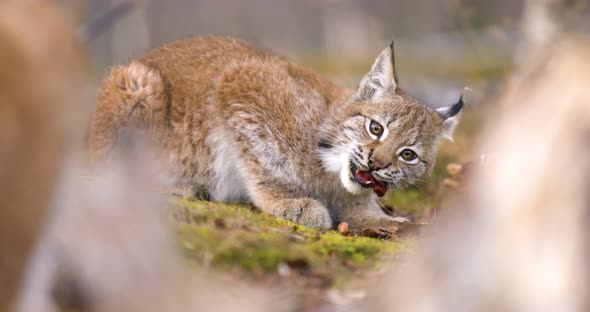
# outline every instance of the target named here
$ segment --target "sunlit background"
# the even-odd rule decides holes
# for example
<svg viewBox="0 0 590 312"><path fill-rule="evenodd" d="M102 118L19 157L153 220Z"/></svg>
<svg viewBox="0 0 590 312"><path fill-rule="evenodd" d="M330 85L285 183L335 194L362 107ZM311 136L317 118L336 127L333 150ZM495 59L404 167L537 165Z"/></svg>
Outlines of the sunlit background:
<svg viewBox="0 0 590 312"><path fill-rule="evenodd" d="M510 69L520 48L525 44L522 27L528 17L523 12L526 5L531 12L543 1L483 0L294 0L172 0L168 1L92 0L86 2L63 0L80 22L94 21L118 3L132 3L136 6L115 21L107 31L90 42L89 48L100 75L110 65L124 63L150 49L172 41L200 35L215 34L232 36L246 40L309 66L346 86L355 86L378 53L394 39L399 71L404 89L433 107L454 102L458 93L465 85L487 93ZM567 23L567 29L590 31L590 19L588 1L549 1L561 4L556 11Z"/></svg>

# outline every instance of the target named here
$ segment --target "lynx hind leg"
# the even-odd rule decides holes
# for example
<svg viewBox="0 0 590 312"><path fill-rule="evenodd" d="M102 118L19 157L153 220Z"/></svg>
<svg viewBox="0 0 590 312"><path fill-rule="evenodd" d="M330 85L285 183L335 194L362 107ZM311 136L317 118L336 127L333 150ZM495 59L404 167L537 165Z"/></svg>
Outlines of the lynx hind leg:
<svg viewBox="0 0 590 312"><path fill-rule="evenodd" d="M157 135L160 128L166 127L166 123L168 104L167 86L162 76L158 70L139 62L134 61L129 65L114 68L108 77L103 82L97 97L97 105L90 136L90 150L93 160L104 160L112 149L116 147L121 130L131 127L148 131L152 136Z"/></svg>

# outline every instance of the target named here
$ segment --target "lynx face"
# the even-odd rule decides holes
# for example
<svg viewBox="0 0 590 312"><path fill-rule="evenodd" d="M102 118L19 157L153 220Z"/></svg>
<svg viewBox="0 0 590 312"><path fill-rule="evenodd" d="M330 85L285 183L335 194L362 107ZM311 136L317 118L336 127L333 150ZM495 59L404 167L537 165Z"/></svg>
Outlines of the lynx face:
<svg viewBox="0 0 590 312"><path fill-rule="evenodd" d="M397 188L413 183L431 172L434 162L438 143L442 137L450 138L459 118L463 105L462 98L454 105L436 110L432 110L406 94L397 87L392 45L377 58L370 72L364 77L356 94L336 112L332 119L321 132L320 139L320 154L326 169L339 174L343 185L350 193L357 194L371 188L379 196L383 196L389 188Z"/></svg>

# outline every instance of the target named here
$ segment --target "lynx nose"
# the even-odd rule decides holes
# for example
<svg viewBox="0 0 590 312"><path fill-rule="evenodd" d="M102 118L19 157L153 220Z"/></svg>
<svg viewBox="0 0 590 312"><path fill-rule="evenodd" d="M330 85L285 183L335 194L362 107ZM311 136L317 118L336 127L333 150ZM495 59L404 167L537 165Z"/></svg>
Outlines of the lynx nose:
<svg viewBox="0 0 590 312"><path fill-rule="evenodd" d="M383 169L385 165L384 162L383 162L373 155L371 155L371 157L369 159L369 165L372 169L377 170Z"/></svg>

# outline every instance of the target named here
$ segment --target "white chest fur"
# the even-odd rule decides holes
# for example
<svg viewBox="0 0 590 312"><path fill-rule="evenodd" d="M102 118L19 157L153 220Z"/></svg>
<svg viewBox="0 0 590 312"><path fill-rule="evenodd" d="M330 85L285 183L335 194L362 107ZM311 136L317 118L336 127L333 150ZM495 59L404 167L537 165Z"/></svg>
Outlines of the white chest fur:
<svg viewBox="0 0 590 312"><path fill-rule="evenodd" d="M212 198L217 201L248 201L249 198L245 183L244 173L242 171L239 158L233 142L228 132L222 129L216 129L212 134L210 139L213 147L213 170L215 178L214 188L211 191Z"/></svg>

